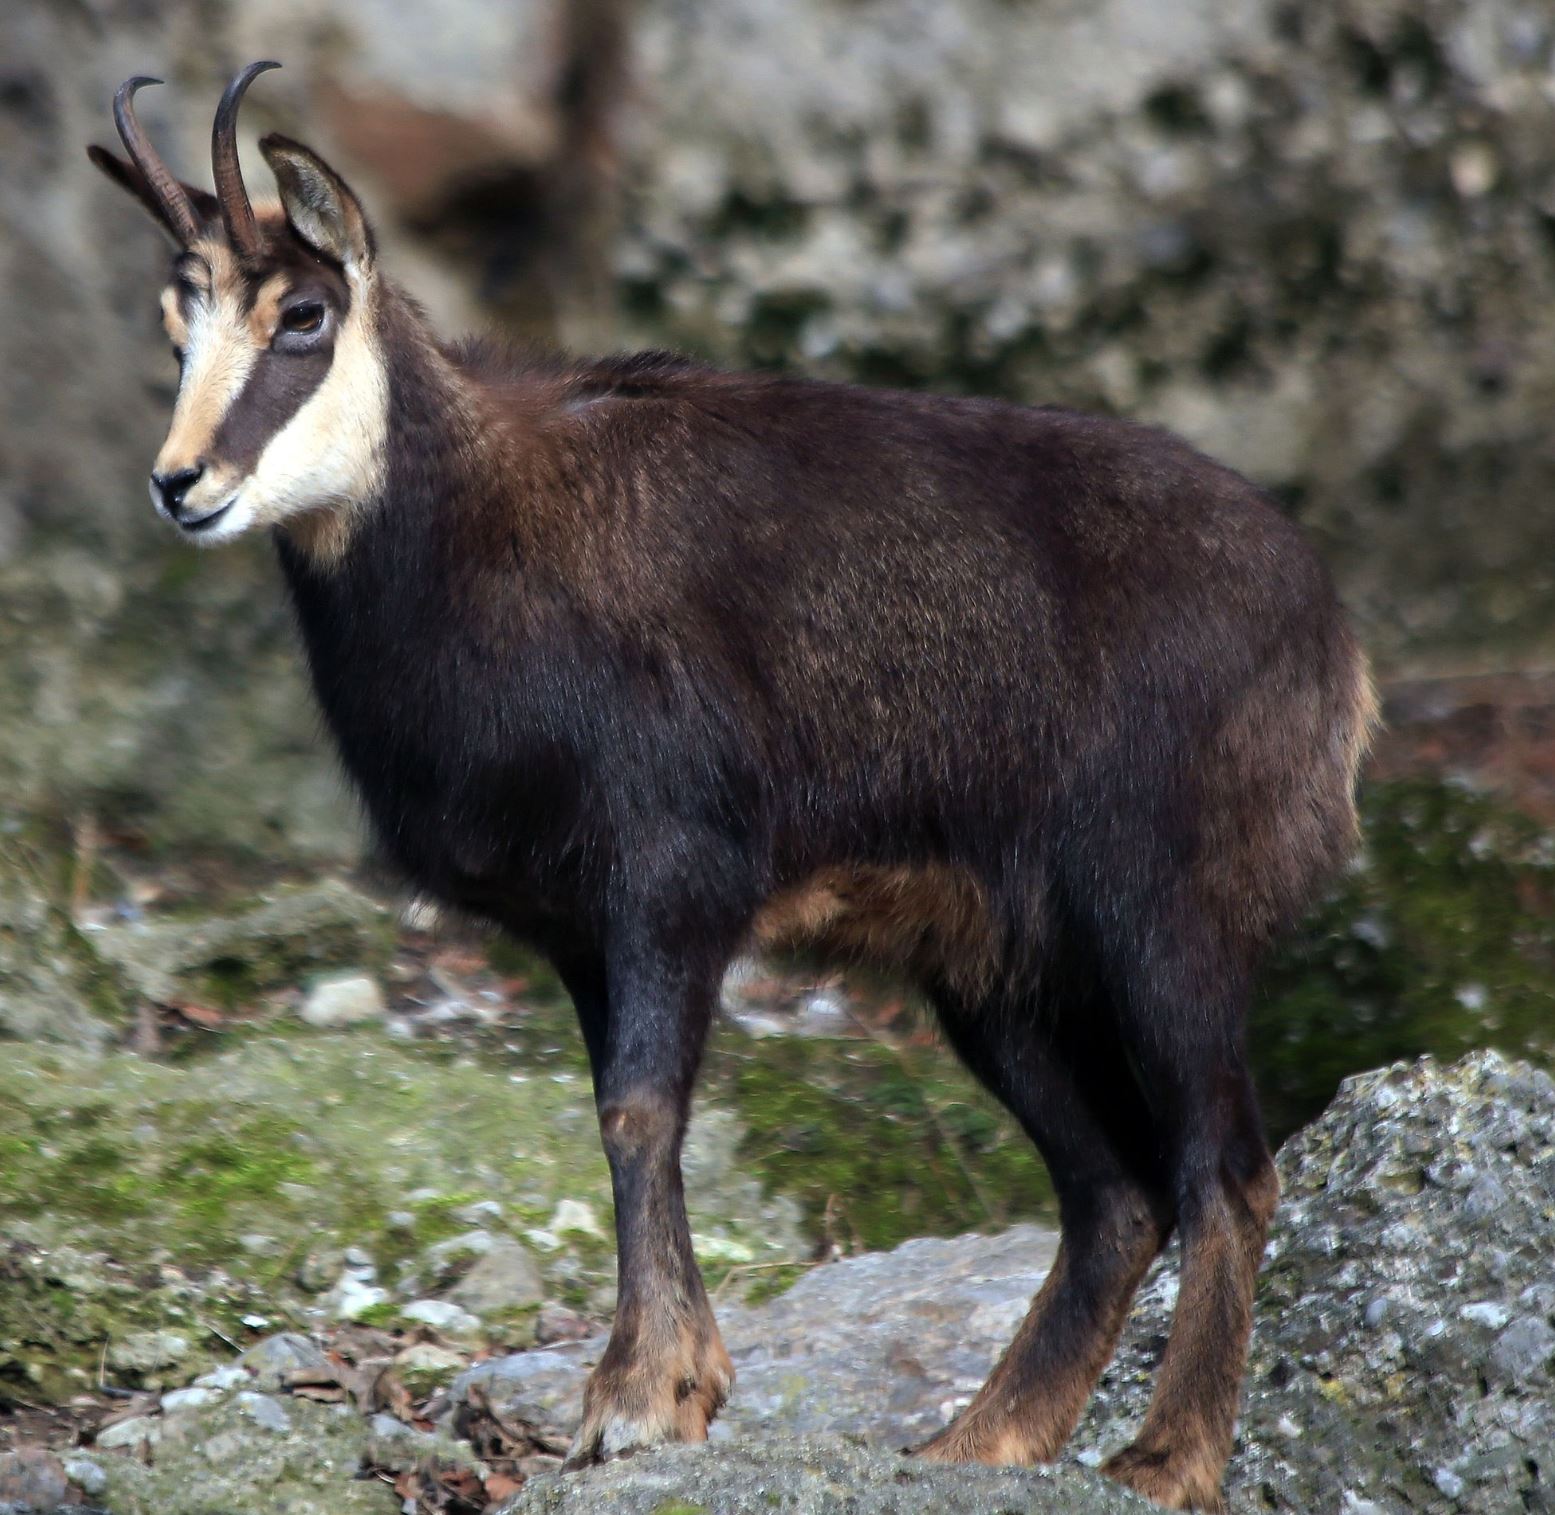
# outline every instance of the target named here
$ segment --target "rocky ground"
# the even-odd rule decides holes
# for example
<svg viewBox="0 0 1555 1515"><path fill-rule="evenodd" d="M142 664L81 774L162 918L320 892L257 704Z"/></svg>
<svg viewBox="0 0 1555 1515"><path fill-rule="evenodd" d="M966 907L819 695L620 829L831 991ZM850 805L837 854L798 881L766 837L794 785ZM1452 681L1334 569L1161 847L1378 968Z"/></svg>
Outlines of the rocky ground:
<svg viewBox="0 0 1555 1515"><path fill-rule="evenodd" d="M1146 1507L1110 1488L1089 1471L1141 1415L1175 1291L1174 1260L1165 1258L1146 1285L1121 1348L1065 1461L1057 1470L947 1472L897 1462L896 1453L963 1405L1015 1326L1051 1255L1052 1233L1029 1225L995 1235L909 1242L896 1250L815 1266L786 1293L765 1303L723 1303L721 1314L740 1384L710 1447L647 1455L577 1476L550 1472L576 1418L581 1381L603 1342L599 1335L486 1358L425 1322L395 1333L363 1329L321 1341L304 1332L267 1337L186 1386L144 1392L85 1447L14 1451L0 1460L0 1510L108 1510L114 1515L337 1515L354 1511L677 1512L813 1511L1060 1510L1096 1513ZM1245 1407L1227 1484L1234 1511L1502 1511L1551 1509L1555 1430L1555 1290L1548 1267L1555 1215L1555 1081L1528 1066L1480 1053L1447 1068L1427 1060L1358 1077L1279 1157L1286 1195L1263 1274Z"/></svg>

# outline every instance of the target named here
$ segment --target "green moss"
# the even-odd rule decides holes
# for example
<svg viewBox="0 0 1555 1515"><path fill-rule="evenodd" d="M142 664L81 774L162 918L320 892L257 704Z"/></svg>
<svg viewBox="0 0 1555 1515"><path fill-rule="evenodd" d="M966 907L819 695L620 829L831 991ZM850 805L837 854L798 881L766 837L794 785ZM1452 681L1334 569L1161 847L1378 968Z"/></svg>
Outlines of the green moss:
<svg viewBox="0 0 1555 1515"><path fill-rule="evenodd" d="M16 1244L0 1257L0 1406L15 1398L27 1403L62 1400L96 1386L110 1344L140 1332L174 1331L190 1342L194 1372L214 1353L230 1355L224 1344L243 1329L240 1319L245 1305L217 1288L203 1294L70 1248L47 1253ZM111 1382L156 1383L159 1375L110 1371Z"/></svg>
<svg viewBox="0 0 1555 1515"><path fill-rule="evenodd" d="M290 1428L281 1432L257 1425L225 1404L183 1414L175 1431L166 1431L151 1460L119 1455L95 1456L108 1482L101 1502L116 1515L345 1515L392 1515L402 1503L385 1479L363 1475L365 1467L392 1469L411 1465L421 1450L398 1438L374 1437L362 1416L335 1414L335 1407L291 1397L284 1406ZM440 1438L433 1452L437 1462L468 1466L474 1459L445 1438Z"/></svg>
<svg viewBox="0 0 1555 1515"><path fill-rule="evenodd" d="M1029 1216L1051 1213L1053 1198L1047 1174L1030 1142L942 1047L896 1051L872 1042L726 1038L710 1065L710 1088L736 1111L746 1131L742 1154L769 1189L798 1199L810 1228L845 1246L889 1248L912 1236L996 1228Z"/></svg>
<svg viewBox="0 0 1555 1515"><path fill-rule="evenodd" d="M1522 814L1450 785L1406 780L1370 786L1363 796L1364 849L1357 863L1267 972L1252 1024L1253 1056L1271 1128L1281 1138L1320 1111L1346 1074L1430 1052L1447 1061L1486 1044L1548 1061L1555 1038L1549 1007L1555 1002L1555 839Z"/></svg>
<svg viewBox="0 0 1555 1515"><path fill-rule="evenodd" d="M1054 1199L1046 1171L1027 1137L942 1045L900 1050L858 1039L755 1039L730 1026L720 1026L707 1055L699 1102L732 1111L742 1126L741 1162L768 1192L797 1201L811 1241L827 1239L846 1247L886 1248L917 1234L951 1235L1053 1213ZM518 1031L503 1033L528 1067L542 1054L551 1067L560 1059L584 1079L587 1065L570 1005L562 995ZM714 1287L727 1275L767 1298L803 1271L751 1273L740 1263L707 1259L703 1270ZM503 946L503 971L530 972L520 951ZM609 1244L597 1243L603 1259Z"/></svg>
<svg viewBox="0 0 1555 1515"><path fill-rule="evenodd" d="M756 1305L775 1298L784 1293L809 1270L802 1264L793 1264L766 1270L745 1292L745 1302L750 1305Z"/></svg>
<svg viewBox="0 0 1555 1515"><path fill-rule="evenodd" d="M8 1049L7 1077L0 1081L0 1229L15 1257L0 1247L0 1400L7 1378L26 1399L77 1393L95 1378L104 1342L133 1330L176 1329L197 1344L184 1376L258 1332L303 1323L313 1290L334 1282L331 1269L303 1264L351 1245L368 1250L391 1290L415 1274L417 1293L429 1289L425 1248L475 1226L516 1236L547 1224L563 1197L587 1202L608 1232L611 1194L586 1078L567 1058L475 1059L449 1048L401 1046L370 1030L322 1036L293 1027L210 1038L210 1051L177 1063L152 1062L123 1052L63 1055L22 1043ZM694 1229L726 1233L760 1262L784 1261L800 1251L790 1220L777 1224L721 1157L691 1198ZM587 1308L613 1275L610 1242L568 1234L555 1252L536 1252L549 1295ZM533 1313L517 1309L487 1322L494 1340L513 1344L533 1339ZM79 1273L86 1285L60 1282L59 1272Z"/></svg>
<svg viewBox="0 0 1555 1515"><path fill-rule="evenodd" d="M362 1325L383 1329L396 1329L405 1323L401 1314L401 1307L392 1300L368 1306L356 1318Z"/></svg>

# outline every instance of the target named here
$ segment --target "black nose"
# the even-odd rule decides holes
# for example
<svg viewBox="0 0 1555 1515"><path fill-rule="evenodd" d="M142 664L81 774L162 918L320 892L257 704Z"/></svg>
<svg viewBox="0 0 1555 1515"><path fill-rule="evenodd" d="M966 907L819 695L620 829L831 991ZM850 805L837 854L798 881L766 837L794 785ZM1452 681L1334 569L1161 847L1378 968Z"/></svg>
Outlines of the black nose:
<svg viewBox="0 0 1555 1515"><path fill-rule="evenodd" d="M204 473L204 464L200 463L166 475L152 474L152 482L168 514L175 520L179 519L188 492Z"/></svg>

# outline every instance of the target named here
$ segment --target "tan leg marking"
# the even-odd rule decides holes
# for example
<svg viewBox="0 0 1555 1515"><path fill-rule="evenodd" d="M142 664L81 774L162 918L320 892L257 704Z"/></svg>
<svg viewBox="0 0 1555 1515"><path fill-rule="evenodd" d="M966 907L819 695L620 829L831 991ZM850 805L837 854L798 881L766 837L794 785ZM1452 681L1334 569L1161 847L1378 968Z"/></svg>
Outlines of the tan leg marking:
<svg viewBox="0 0 1555 1515"><path fill-rule="evenodd" d="M601 1131L617 1182L620 1303L609 1343L585 1388L583 1418L566 1465L578 1467L663 1443L706 1440L708 1426L726 1401L734 1380L734 1368L722 1341L693 1253L679 1176L677 1115L671 1106L648 1095L601 1112Z"/></svg>
<svg viewBox="0 0 1555 1515"><path fill-rule="evenodd" d="M1077 1297L1087 1293L1077 1278L1070 1241L1063 1240L1050 1272L1013 1341L973 1401L950 1426L918 1451L932 1461L1028 1464L1051 1461L1068 1441L1100 1374L1114 1350L1137 1286L1160 1247L1162 1232L1153 1220L1141 1214L1130 1217L1123 1234L1109 1241L1102 1263L1109 1277L1104 1299L1088 1319L1081 1315Z"/></svg>
<svg viewBox="0 0 1555 1515"><path fill-rule="evenodd" d="M1231 1448L1251 1329L1254 1291L1268 1229L1278 1198L1278 1179L1271 1162L1238 1194L1228 1193L1186 1242L1178 1304L1150 1407L1136 1440L1104 1464L1103 1473L1158 1503L1172 1509L1222 1511L1221 1479Z"/></svg>
<svg viewBox="0 0 1555 1515"><path fill-rule="evenodd" d="M726 1402L734 1381L734 1369L709 1309L702 1319L659 1320L624 1331L619 1319L606 1352L585 1386L583 1419L566 1462L570 1469L666 1443L706 1441L709 1425Z"/></svg>

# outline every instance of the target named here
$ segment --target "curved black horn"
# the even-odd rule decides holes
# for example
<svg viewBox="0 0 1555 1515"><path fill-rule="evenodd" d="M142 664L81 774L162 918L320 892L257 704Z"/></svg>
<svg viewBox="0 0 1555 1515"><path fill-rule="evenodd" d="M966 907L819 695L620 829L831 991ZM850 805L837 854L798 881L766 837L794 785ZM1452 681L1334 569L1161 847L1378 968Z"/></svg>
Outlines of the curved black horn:
<svg viewBox="0 0 1555 1515"><path fill-rule="evenodd" d="M260 61L249 64L227 86L216 112L212 137L213 170L216 193L221 215L229 240L241 257L254 257L260 250L260 241L251 204L242 180L236 138L236 118L242 98L252 80L261 72L281 67L277 61Z"/></svg>
<svg viewBox="0 0 1555 1515"><path fill-rule="evenodd" d="M199 223L188 195L163 162L137 120L132 103L135 92L144 85L163 83L159 79L143 76L135 76L125 81L115 93L113 108L114 118L121 139L133 163L144 179L169 228L186 247L198 237Z"/></svg>

